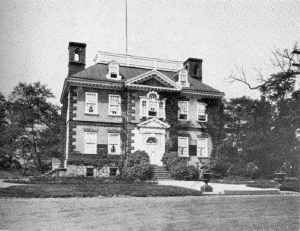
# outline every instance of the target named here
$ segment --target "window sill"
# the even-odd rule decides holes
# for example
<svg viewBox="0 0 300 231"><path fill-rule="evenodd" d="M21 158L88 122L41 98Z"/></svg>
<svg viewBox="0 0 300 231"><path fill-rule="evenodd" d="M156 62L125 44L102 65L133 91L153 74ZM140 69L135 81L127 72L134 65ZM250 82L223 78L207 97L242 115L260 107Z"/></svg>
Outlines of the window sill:
<svg viewBox="0 0 300 231"><path fill-rule="evenodd" d="M97 155L97 153L82 153L85 155Z"/></svg>
<svg viewBox="0 0 300 231"><path fill-rule="evenodd" d="M185 121L183 122L187 121L191 121L188 119L178 119L178 121Z"/></svg>
<svg viewBox="0 0 300 231"><path fill-rule="evenodd" d="M108 116L117 117L121 117L123 115L118 115L108 114Z"/></svg>
<svg viewBox="0 0 300 231"><path fill-rule="evenodd" d="M200 122L206 123L208 121L200 121L199 120L196 122L202 123Z"/></svg>
<svg viewBox="0 0 300 231"><path fill-rule="evenodd" d="M204 159L209 159L209 157L199 156L196 157Z"/></svg>
<svg viewBox="0 0 300 231"><path fill-rule="evenodd" d="M108 153L108 155L121 155L121 153Z"/></svg>
<svg viewBox="0 0 300 231"><path fill-rule="evenodd" d="M84 115L90 115L95 116L99 116L99 113L86 113L85 111Z"/></svg>

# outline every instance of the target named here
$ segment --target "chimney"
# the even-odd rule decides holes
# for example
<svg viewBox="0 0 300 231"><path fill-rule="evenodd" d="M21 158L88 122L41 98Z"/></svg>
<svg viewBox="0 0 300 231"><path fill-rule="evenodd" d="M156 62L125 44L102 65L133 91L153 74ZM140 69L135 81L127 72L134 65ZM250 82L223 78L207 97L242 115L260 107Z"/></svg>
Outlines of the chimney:
<svg viewBox="0 0 300 231"><path fill-rule="evenodd" d="M85 43L71 42L70 41L68 49L69 51L68 77L69 77L85 69L85 65L86 49L86 45Z"/></svg>
<svg viewBox="0 0 300 231"><path fill-rule="evenodd" d="M188 76L193 78L197 79L202 82L202 64L203 60L202 59L192 58L188 58L183 64L184 68L188 70Z"/></svg>

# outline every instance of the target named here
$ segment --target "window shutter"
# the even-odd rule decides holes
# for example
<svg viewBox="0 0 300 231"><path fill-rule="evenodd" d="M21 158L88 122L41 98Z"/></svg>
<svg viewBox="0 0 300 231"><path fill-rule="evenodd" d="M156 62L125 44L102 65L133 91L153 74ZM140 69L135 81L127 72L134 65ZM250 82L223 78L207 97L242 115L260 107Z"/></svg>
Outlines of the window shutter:
<svg viewBox="0 0 300 231"><path fill-rule="evenodd" d="M98 114L98 93L86 92L85 97L85 113L92 114Z"/></svg>
<svg viewBox="0 0 300 231"><path fill-rule="evenodd" d="M143 99L141 99L140 102L140 116L145 117L147 117L147 100Z"/></svg>
<svg viewBox="0 0 300 231"><path fill-rule="evenodd" d="M158 113L159 117L159 118L163 118L164 120L165 116L165 102L164 101L160 101L159 104L159 111L158 109L159 115Z"/></svg>
<svg viewBox="0 0 300 231"><path fill-rule="evenodd" d="M198 139L197 140L197 156L202 157L208 157L208 139L206 138L200 138Z"/></svg>
<svg viewBox="0 0 300 231"><path fill-rule="evenodd" d="M85 144L84 153L87 154L97 154L97 133L93 132L85 132Z"/></svg>

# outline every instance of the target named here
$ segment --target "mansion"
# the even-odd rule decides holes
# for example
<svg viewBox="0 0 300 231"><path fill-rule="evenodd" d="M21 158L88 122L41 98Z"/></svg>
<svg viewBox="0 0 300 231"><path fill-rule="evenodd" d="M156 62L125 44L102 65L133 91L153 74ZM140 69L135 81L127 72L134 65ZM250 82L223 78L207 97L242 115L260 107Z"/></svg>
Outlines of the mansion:
<svg viewBox="0 0 300 231"><path fill-rule="evenodd" d="M201 165L209 160L213 148L213 144L207 127L210 117L209 112L210 102L223 98L223 93L203 83L202 70L202 59L190 58L183 62L103 52L98 52L95 58L95 65L85 68L86 47L85 43L69 42L69 58L68 75L65 79L61 96L62 110L66 124L66 144L63 164L67 171L67 175L104 176L115 176L118 171L117 165L106 160L117 160L121 157L139 150L148 152L151 165L163 166L162 159L165 152L176 151L180 157L187 158L193 164Z"/></svg>

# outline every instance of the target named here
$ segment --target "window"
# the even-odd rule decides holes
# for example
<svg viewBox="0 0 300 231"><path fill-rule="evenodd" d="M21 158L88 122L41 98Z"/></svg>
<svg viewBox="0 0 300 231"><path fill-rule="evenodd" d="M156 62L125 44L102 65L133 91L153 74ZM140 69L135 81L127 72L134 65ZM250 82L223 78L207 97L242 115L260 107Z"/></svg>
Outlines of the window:
<svg viewBox="0 0 300 231"><path fill-rule="evenodd" d="M98 114L98 93L86 92L85 95L85 113L90 114Z"/></svg>
<svg viewBox="0 0 300 231"><path fill-rule="evenodd" d="M188 101L179 101L179 120L188 120Z"/></svg>
<svg viewBox="0 0 300 231"><path fill-rule="evenodd" d="M74 54L74 61L78 62L79 60L80 62L80 57L81 49L77 47L76 49L75 47Z"/></svg>
<svg viewBox="0 0 300 231"><path fill-rule="evenodd" d="M121 154L120 147L120 134L118 133L108 133L108 154Z"/></svg>
<svg viewBox="0 0 300 231"><path fill-rule="evenodd" d="M158 110L157 105L157 100L152 98L148 101L148 116L155 117L157 116L157 108Z"/></svg>
<svg viewBox="0 0 300 231"><path fill-rule="evenodd" d="M86 174L87 178L88 176L93 177L94 175L94 168L92 167L87 167L86 170Z"/></svg>
<svg viewBox="0 0 300 231"><path fill-rule="evenodd" d="M112 167L110 167L110 177L117 176L117 172L118 168Z"/></svg>
<svg viewBox="0 0 300 231"><path fill-rule="evenodd" d="M118 66L114 64L110 66L110 77L116 79L118 75Z"/></svg>
<svg viewBox="0 0 300 231"><path fill-rule="evenodd" d="M75 53L74 56L74 61L79 61L79 54Z"/></svg>
<svg viewBox="0 0 300 231"><path fill-rule="evenodd" d="M156 117L164 119L165 117L165 99L161 100L159 100L159 95L155 92L149 92L147 95L147 97L141 97L140 104L140 116L143 117Z"/></svg>
<svg viewBox="0 0 300 231"><path fill-rule="evenodd" d="M188 137L178 137L178 155L181 156L188 156L188 146L189 148L188 141Z"/></svg>
<svg viewBox="0 0 300 231"><path fill-rule="evenodd" d="M186 86L187 84L187 75L186 71L182 71L181 73L180 71L180 85L182 86Z"/></svg>
<svg viewBox="0 0 300 231"><path fill-rule="evenodd" d="M119 73L119 64L117 62L113 61L109 63L108 66L108 74L105 76L109 79L112 79L121 80L121 77Z"/></svg>
<svg viewBox="0 0 300 231"><path fill-rule="evenodd" d="M118 95L114 95L110 94L109 97L109 113L108 113L109 115L120 116L121 114L121 97Z"/></svg>
<svg viewBox="0 0 300 231"><path fill-rule="evenodd" d="M97 133L95 132L85 132L85 140L84 153L87 154L97 154Z"/></svg>
<svg viewBox="0 0 300 231"><path fill-rule="evenodd" d="M197 156L200 157L208 157L208 139L206 138L198 138L197 141Z"/></svg>
<svg viewBox="0 0 300 231"><path fill-rule="evenodd" d="M188 87L191 85L188 82L188 71L185 69L184 69L180 71L178 75L178 80L177 84L179 84L179 85L184 87Z"/></svg>
<svg viewBox="0 0 300 231"><path fill-rule="evenodd" d="M146 141L147 144L157 144L157 139L154 137L149 137Z"/></svg>
<svg viewBox="0 0 300 231"><path fill-rule="evenodd" d="M207 122L206 104L199 102L197 104L197 116L198 121L203 122Z"/></svg>

